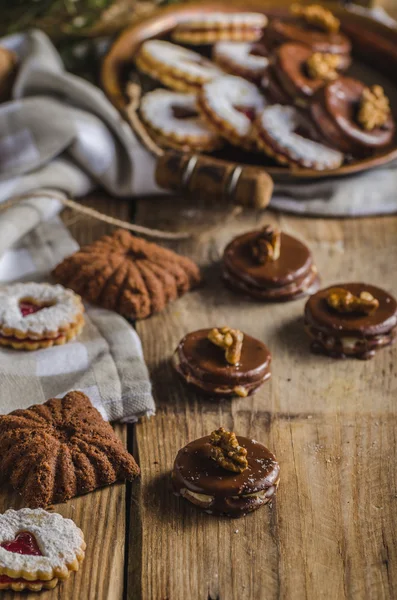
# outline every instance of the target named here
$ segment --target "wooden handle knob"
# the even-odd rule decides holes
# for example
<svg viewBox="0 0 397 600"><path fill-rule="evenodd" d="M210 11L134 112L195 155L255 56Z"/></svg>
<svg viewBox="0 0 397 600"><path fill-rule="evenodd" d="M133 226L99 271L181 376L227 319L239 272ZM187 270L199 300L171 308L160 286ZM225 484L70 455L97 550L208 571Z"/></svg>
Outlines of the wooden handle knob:
<svg viewBox="0 0 397 600"><path fill-rule="evenodd" d="M273 181L269 174L257 167L243 166L236 163L232 163L202 155L195 155L170 151L166 151L163 156L159 157L156 170L156 182L162 188L174 191L188 191L193 194L229 199L236 204L259 209L265 208L269 204L273 190Z"/></svg>

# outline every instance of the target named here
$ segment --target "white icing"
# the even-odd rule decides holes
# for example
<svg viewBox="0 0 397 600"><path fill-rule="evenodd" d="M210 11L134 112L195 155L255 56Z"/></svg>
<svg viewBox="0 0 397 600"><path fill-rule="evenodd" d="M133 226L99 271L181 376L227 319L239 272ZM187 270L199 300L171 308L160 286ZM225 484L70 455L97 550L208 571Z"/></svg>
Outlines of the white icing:
<svg viewBox="0 0 397 600"><path fill-rule="evenodd" d="M267 17L263 14L251 12L233 13L211 12L213 13L199 13L182 19L177 28L190 29L212 28L219 27L248 27L261 28L266 26L268 21Z"/></svg>
<svg viewBox="0 0 397 600"><path fill-rule="evenodd" d="M35 334L42 334L46 332L55 332L61 327L67 326L75 321L78 315L82 313L82 305L79 296L60 285L53 285L35 282L30 283L19 283L0 288L0 329L10 329L25 333L29 331ZM20 301L25 299L34 300L39 304L54 303L52 306L44 308L37 312L23 317L19 306Z"/></svg>
<svg viewBox="0 0 397 600"><path fill-rule="evenodd" d="M260 75L264 69L266 69L269 63L269 59L263 56L251 55L250 53L254 45L253 43L239 42L234 42L227 41L223 42L218 42L214 47L214 59L217 60L223 61L232 68L242 68L249 72L253 77Z"/></svg>
<svg viewBox="0 0 397 600"><path fill-rule="evenodd" d="M161 40L149 40L144 42L141 48L141 52L157 63L172 69L177 69L181 73L187 76L188 79L197 78L204 81L209 81L223 73L215 64L193 51L169 42Z"/></svg>
<svg viewBox="0 0 397 600"><path fill-rule="evenodd" d="M286 155L291 159L297 161L304 166L308 168L314 168L318 170L325 170L338 168L341 164L344 158L343 154L337 151L295 133L296 128L299 126L299 112L292 106L274 105L265 108L260 116L260 125L279 147L284 150Z"/></svg>
<svg viewBox="0 0 397 600"><path fill-rule="evenodd" d="M42 509L31 509L25 508L20 510L8 510L0 516L0 543L14 540L18 533L25 531L34 535L43 556L25 555L10 552L0 546L0 570L3 572L8 569L14 572L20 572L25 571L32 574L39 572L48 578L52 578L54 569L66 570L67 566L72 564L81 553L85 546L83 533L72 520L67 519L56 513L50 513Z"/></svg>
<svg viewBox="0 0 397 600"><path fill-rule="evenodd" d="M145 121L155 129L166 135L179 135L181 138L193 136L197 138L214 139L218 138L199 116L180 119L176 118L173 113L172 107L176 106L188 109L196 109L196 97L192 94L184 94L160 89L147 93L142 100L140 110Z"/></svg>
<svg viewBox="0 0 397 600"><path fill-rule="evenodd" d="M212 111L223 120L227 121L230 126L234 129L239 136L247 136L250 132L252 124L248 117L233 107L238 106L243 106L249 108L253 108L257 113L265 106L265 100L256 86L243 78L229 75L218 78L209 83L205 84L202 89L203 98L205 102Z"/></svg>

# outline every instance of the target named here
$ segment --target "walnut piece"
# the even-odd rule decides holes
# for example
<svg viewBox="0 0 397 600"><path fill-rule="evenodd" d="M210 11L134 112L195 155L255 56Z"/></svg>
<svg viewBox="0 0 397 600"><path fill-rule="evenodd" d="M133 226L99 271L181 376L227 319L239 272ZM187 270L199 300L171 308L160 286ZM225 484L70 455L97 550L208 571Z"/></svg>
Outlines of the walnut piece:
<svg viewBox="0 0 397 600"><path fill-rule="evenodd" d="M225 355L227 362L232 365L238 365L241 358L241 354L244 335L240 330L232 329L228 327L222 327L221 329L213 328L208 335L208 339L214 344L226 350Z"/></svg>
<svg viewBox="0 0 397 600"><path fill-rule="evenodd" d="M253 258L260 264L264 264L269 260L274 261L278 260L280 256L281 240L281 231L277 228L267 225L265 225L251 244L252 254Z"/></svg>
<svg viewBox="0 0 397 600"><path fill-rule="evenodd" d="M361 292L359 296L356 296L344 288L331 288L328 292L326 300L329 306L338 312L343 313L362 313L366 315L369 315L376 311L379 306L379 301L366 291Z"/></svg>
<svg viewBox="0 0 397 600"><path fill-rule="evenodd" d="M390 103L388 98L385 94L383 88L379 85L374 85L374 86L365 88L362 94L358 114L358 122L365 130L370 131L378 127L382 127L386 122L390 114Z"/></svg>
<svg viewBox="0 0 397 600"><path fill-rule="evenodd" d="M247 450L239 445L237 438L234 432L230 432L221 427L220 428L212 432L210 437L211 451L211 458L217 462L224 469L238 473L242 472L248 468Z"/></svg>
<svg viewBox="0 0 397 600"><path fill-rule="evenodd" d="M340 21L328 9L316 4L312 4L307 6L303 6L299 4L292 4L290 8L291 11L294 15L303 19L309 24L326 32L333 33L337 33L340 28Z"/></svg>
<svg viewBox="0 0 397 600"><path fill-rule="evenodd" d="M306 64L307 72L310 78L315 79L320 79L326 81L330 81L335 80L338 76L338 69L341 64L341 57L335 54L315 52L307 59Z"/></svg>

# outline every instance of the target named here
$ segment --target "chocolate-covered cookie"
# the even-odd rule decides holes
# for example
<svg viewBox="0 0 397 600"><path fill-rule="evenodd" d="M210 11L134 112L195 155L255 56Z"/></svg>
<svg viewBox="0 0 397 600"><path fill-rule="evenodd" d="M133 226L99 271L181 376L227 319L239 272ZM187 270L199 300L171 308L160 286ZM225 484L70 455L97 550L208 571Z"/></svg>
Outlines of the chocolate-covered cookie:
<svg viewBox="0 0 397 600"><path fill-rule="evenodd" d="M237 396L244 397L250 395L266 381L271 375L270 367L271 359L270 351L263 342L243 333L238 330L225 327L217 329L203 329L187 334L180 342L173 356L173 364L177 371L184 379L188 383L211 395L223 397Z"/></svg>
<svg viewBox="0 0 397 600"><path fill-rule="evenodd" d="M340 77L316 92L310 107L311 116L322 136L334 147L347 154L358 157L365 156L388 146L392 142L395 130L395 123L390 108L389 101L381 87L376 85L369 88L363 83L355 79L347 77Z"/></svg>
<svg viewBox="0 0 397 600"><path fill-rule="evenodd" d="M377 350L392 343L396 337L397 329L397 304L396 299L385 291L372 285L361 283L343 283L321 290L310 297L305 306L305 328L312 341L311 347L314 352L326 354L334 358L356 357L362 359L372 358Z"/></svg>
<svg viewBox="0 0 397 600"><path fill-rule="evenodd" d="M313 262L312 254L309 249L304 243L293 237L270 226L266 226L261 230L252 231L239 236L231 241L224 251L223 260L223 277L227 285L236 291L241 292L254 299L267 302L286 301L292 300L306 294L312 294L318 289L319 281L317 269Z"/></svg>
<svg viewBox="0 0 397 600"><path fill-rule="evenodd" d="M288 42L295 42L304 44L316 52L322 52L345 55L350 53L351 49L351 42L344 34L340 32L340 22L330 11L321 6L317 5L302 6L294 3L291 7L292 16L286 19L274 19L269 25L266 31L267 40L273 47Z"/></svg>
<svg viewBox="0 0 397 600"><path fill-rule="evenodd" d="M293 103L305 108L317 90L324 86L327 82L336 79L340 72L348 68L350 61L349 55L338 55L327 53L314 52L311 48L303 44L295 43L285 43L278 47L273 54L272 63L262 81L262 86L272 101L276 103L289 104Z"/></svg>
<svg viewBox="0 0 397 600"><path fill-rule="evenodd" d="M172 476L173 487L176 493L211 514L233 517L241 517L267 503L275 493L279 482L280 469L274 455L264 446L255 440L240 436L236 437L234 433L227 431L221 427L210 435L191 442L179 451L175 460Z"/></svg>

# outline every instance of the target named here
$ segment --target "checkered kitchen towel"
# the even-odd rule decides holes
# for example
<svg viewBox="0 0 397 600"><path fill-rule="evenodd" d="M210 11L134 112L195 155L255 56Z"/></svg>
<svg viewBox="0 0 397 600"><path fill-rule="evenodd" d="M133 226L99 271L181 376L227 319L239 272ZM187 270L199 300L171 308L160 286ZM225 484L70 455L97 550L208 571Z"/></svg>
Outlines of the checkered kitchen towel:
<svg viewBox="0 0 397 600"><path fill-rule="evenodd" d="M80 390L87 394L105 419L111 421L134 422L140 417L154 415L155 409L148 373L144 360L139 337L129 323L114 312L86 306L86 324L81 335L75 340L65 345L31 352L17 351L0 347L0 414L46 401L50 397L61 396L71 390ZM63 258L77 250L77 245L59 219L39 225L32 233L27 235L15 246L5 252L0 259L0 285L17 281L49 281L49 273Z"/></svg>

